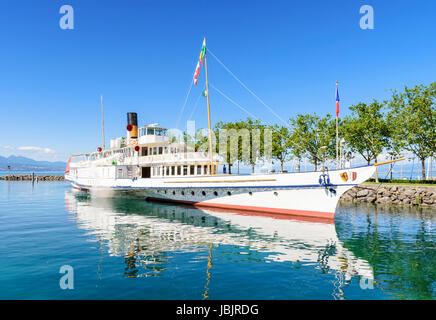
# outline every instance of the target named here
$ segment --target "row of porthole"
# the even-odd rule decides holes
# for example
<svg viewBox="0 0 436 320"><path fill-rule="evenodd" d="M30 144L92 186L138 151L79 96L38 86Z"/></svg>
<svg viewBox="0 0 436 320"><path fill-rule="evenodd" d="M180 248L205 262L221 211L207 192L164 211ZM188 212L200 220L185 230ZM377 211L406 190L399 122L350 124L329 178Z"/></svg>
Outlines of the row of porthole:
<svg viewBox="0 0 436 320"><path fill-rule="evenodd" d="M202 191L201 194L204 196L206 196L206 191ZM216 191L213 192L214 196L218 196L218 192ZM189 193L193 196L195 196L195 192L193 191L192 191ZM181 195L185 195L185 191L182 190L180 193ZM174 189L172 192L172 195L176 195L176 191ZM229 191L227 191L227 195L230 196L232 193ZM163 190L164 195L165 194L167 194L167 190ZM159 194L162 190L157 190L157 191Z"/></svg>
<svg viewBox="0 0 436 320"><path fill-rule="evenodd" d="M207 192L203 191L200 193L204 196L206 196L206 193ZM214 196L218 196L218 192L216 191L213 192ZM227 191L227 196L231 196L232 193L229 191ZM185 195L185 191L181 190L183 191L180 192L182 196ZM190 192L192 196L195 196L195 192L193 191ZM176 191L174 189L172 192L173 195L176 195ZM251 196L253 195L253 191L252 193L251 191L247 193ZM274 192L274 195L277 196L278 194L278 192ZM167 190L163 190L165 195L166 193L167 195ZM160 191L162 190L157 190L158 193L162 192Z"/></svg>

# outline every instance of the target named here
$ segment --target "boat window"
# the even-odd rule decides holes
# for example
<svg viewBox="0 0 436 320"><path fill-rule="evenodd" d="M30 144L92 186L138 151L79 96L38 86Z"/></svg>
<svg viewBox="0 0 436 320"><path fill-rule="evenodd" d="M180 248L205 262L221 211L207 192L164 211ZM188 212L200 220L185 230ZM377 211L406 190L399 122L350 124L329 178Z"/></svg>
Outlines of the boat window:
<svg viewBox="0 0 436 320"><path fill-rule="evenodd" d="M203 174L206 175L207 175L208 170L208 166L206 165L204 165L203 168Z"/></svg>
<svg viewBox="0 0 436 320"><path fill-rule="evenodd" d="M154 130L156 129L152 128L147 128L147 135L154 135Z"/></svg>
<svg viewBox="0 0 436 320"><path fill-rule="evenodd" d="M148 148L146 147L142 147L141 150L141 155L143 156L147 156L148 154Z"/></svg>
<svg viewBox="0 0 436 320"><path fill-rule="evenodd" d="M189 166L185 165L183 167L183 175L188 175L188 167Z"/></svg>
<svg viewBox="0 0 436 320"><path fill-rule="evenodd" d="M163 148L161 147L159 147L159 154L162 154L163 152Z"/></svg>
<svg viewBox="0 0 436 320"><path fill-rule="evenodd" d="M181 166L177 166L177 175L181 175Z"/></svg>
<svg viewBox="0 0 436 320"><path fill-rule="evenodd" d="M170 167L168 166L166 166L166 175L169 176L170 174Z"/></svg>
<svg viewBox="0 0 436 320"><path fill-rule="evenodd" d="M172 166L171 169L171 175L175 175L175 166Z"/></svg>
<svg viewBox="0 0 436 320"><path fill-rule="evenodd" d="M192 165L190 167L190 175L194 175L195 173L195 167L196 166Z"/></svg>
<svg viewBox="0 0 436 320"><path fill-rule="evenodd" d="M201 165L197 166L197 175L201 175L201 166L199 166Z"/></svg>
<svg viewBox="0 0 436 320"><path fill-rule="evenodd" d="M153 150L153 155L157 155L157 147L154 147Z"/></svg>

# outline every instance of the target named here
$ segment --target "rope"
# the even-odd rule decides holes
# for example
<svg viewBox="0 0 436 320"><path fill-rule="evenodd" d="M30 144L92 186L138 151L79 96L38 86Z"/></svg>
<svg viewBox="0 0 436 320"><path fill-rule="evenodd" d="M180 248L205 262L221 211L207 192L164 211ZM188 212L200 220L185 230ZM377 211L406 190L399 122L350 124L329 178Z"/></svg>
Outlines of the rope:
<svg viewBox="0 0 436 320"><path fill-rule="evenodd" d="M202 93L205 89L205 87L204 85L202 92L200 92L200 94L197 99L194 105L193 110L192 110L190 115L188 119L189 120L193 119L192 118L192 117L197 109L198 105L198 103L202 95Z"/></svg>
<svg viewBox="0 0 436 320"><path fill-rule="evenodd" d="M393 169L395 165L396 164L393 164L387 173L383 180L387 180L386 179L390 173ZM380 182L378 186L375 191L376 192L377 192L379 188L380 188L383 183L384 182Z"/></svg>
<svg viewBox="0 0 436 320"><path fill-rule="evenodd" d="M284 120L269 106L259 97L242 82L223 62L216 57L212 51L208 48L208 53L210 53L214 58L231 76L243 87L252 95L272 113L284 124L288 126L287 122Z"/></svg>
<svg viewBox="0 0 436 320"><path fill-rule="evenodd" d="M179 123L183 113L185 107L189 96L192 88L193 82L193 78L190 83L190 85L188 91L186 95L185 100L178 117L176 124L176 128L180 127L179 126Z"/></svg>
<svg viewBox="0 0 436 320"><path fill-rule="evenodd" d="M226 95L212 84L210 84L213 89L215 90L225 98L239 108L250 116L256 119L257 120L261 121L260 119L251 113L239 104L237 103Z"/></svg>

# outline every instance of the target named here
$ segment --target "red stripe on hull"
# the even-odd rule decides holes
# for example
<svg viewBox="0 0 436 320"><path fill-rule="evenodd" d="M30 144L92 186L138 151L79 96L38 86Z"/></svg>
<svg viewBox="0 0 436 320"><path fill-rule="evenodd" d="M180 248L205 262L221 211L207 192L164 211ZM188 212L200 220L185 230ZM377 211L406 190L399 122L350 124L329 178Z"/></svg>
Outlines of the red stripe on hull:
<svg viewBox="0 0 436 320"><path fill-rule="evenodd" d="M219 209L219 211L237 211L242 214L251 215L269 216L270 217L282 219L294 219L311 222L333 223L334 215L336 213L300 210L286 209L249 206L221 204L202 202L168 199L152 197L148 197L147 200L163 202L178 203L184 204L196 207L202 207L212 209Z"/></svg>

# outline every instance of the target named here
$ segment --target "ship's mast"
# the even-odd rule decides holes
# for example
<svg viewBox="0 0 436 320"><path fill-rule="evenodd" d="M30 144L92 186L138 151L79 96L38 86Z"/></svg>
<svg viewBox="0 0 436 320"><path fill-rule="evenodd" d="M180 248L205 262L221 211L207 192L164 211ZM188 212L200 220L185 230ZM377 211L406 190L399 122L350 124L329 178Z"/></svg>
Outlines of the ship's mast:
<svg viewBox="0 0 436 320"><path fill-rule="evenodd" d="M101 94L101 105L102 121L102 136L103 142L102 149L105 150L105 139L104 128L104 124L103 107L103 97Z"/></svg>
<svg viewBox="0 0 436 320"><path fill-rule="evenodd" d="M210 164L210 172L213 176L215 172L214 173L213 154L212 134L211 126L210 111L209 95L208 84L207 59L207 49L206 49L204 57L205 61L205 67L206 87L207 107L208 113L208 117L209 137L209 144Z"/></svg>

